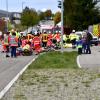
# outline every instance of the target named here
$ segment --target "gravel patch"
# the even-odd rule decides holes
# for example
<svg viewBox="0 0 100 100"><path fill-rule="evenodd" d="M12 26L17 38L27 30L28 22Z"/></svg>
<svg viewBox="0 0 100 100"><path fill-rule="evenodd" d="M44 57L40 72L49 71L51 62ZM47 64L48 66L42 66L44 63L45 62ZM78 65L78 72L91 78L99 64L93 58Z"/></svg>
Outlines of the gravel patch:
<svg viewBox="0 0 100 100"><path fill-rule="evenodd" d="M98 73L93 72L93 71L77 69L46 69L30 70L28 69L18 80L5 95L2 99L3 100L100 100L100 74Z"/></svg>

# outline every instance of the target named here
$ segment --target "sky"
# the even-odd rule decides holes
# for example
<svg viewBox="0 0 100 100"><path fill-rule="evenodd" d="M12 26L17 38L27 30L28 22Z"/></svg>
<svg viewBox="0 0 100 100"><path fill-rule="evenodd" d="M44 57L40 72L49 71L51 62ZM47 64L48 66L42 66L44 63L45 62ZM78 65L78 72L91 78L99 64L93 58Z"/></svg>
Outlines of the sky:
<svg viewBox="0 0 100 100"><path fill-rule="evenodd" d="M13 12L21 12L22 10L22 8L25 8L27 6L30 8L35 8L38 12L38 10L45 11L47 9L51 9L53 13L54 13L60 10L57 6L58 4L58 0L5 0L0 0L0 10L7 10L7 1L8 1L8 11ZM22 6L23 4L23 7Z"/></svg>

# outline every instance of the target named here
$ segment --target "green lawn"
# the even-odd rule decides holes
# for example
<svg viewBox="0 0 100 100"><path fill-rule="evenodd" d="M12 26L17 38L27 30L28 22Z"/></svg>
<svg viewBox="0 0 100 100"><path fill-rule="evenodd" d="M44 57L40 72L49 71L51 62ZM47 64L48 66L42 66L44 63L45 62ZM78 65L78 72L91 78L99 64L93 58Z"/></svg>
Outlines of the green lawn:
<svg viewBox="0 0 100 100"><path fill-rule="evenodd" d="M29 69L39 69L48 68L46 69L51 68L78 68L76 61L77 53L78 52L73 51L75 52L64 52L62 53L58 51L54 51L52 52L48 52L41 55L39 55L39 56L29 67Z"/></svg>

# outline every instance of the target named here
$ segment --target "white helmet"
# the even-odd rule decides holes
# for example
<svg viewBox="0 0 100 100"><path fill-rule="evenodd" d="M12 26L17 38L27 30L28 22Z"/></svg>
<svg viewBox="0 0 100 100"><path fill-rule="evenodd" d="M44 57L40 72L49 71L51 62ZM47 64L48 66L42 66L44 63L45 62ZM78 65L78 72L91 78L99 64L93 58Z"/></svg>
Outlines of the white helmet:
<svg viewBox="0 0 100 100"><path fill-rule="evenodd" d="M37 31L36 32L35 30L34 35L37 35Z"/></svg>
<svg viewBox="0 0 100 100"><path fill-rule="evenodd" d="M56 31L57 34L59 31Z"/></svg>
<svg viewBox="0 0 100 100"><path fill-rule="evenodd" d="M42 32L46 33L46 30L45 30Z"/></svg>
<svg viewBox="0 0 100 100"><path fill-rule="evenodd" d="M49 31L49 35L51 32L52 31Z"/></svg>
<svg viewBox="0 0 100 100"><path fill-rule="evenodd" d="M10 31L13 33L16 31L13 29Z"/></svg>
<svg viewBox="0 0 100 100"><path fill-rule="evenodd" d="M72 30L73 33L75 33L75 30Z"/></svg>
<svg viewBox="0 0 100 100"><path fill-rule="evenodd" d="M61 31L58 32L61 33Z"/></svg>

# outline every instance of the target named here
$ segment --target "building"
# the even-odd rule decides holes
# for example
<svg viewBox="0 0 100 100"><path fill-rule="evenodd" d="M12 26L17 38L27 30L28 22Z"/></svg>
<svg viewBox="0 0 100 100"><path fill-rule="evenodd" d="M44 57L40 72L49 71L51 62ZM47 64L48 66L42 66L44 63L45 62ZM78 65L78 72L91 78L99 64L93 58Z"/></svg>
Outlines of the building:
<svg viewBox="0 0 100 100"><path fill-rule="evenodd" d="M8 15L9 17L11 13L3 10L0 10L0 18L6 18ZM7 15L7 13L8 13L8 14Z"/></svg>
<svg viewBox="0 0 100 100"><path fill-rule="evenodd" d="M2 10L0 10L0 19L4 18L5 20L9 20L14 24L20 24L21 14L22 13L16 12L9 12ZM8 17L8 18L7 19L7 17Z"/></svg>
<svg viewBox="0 0 100 100"><path fill-rule="evenodd" d="M20 24L21 23L20 19L21 21L21 13L17 12L12 12L10 16L10 19L13 24Z"/></svg>

